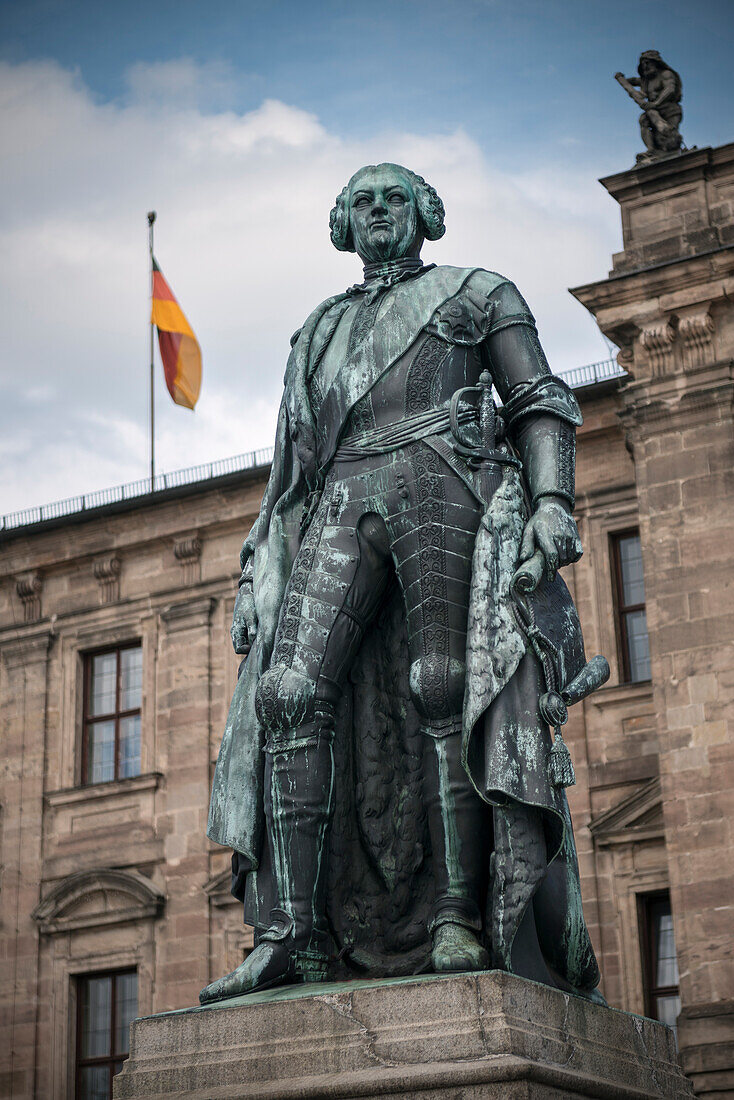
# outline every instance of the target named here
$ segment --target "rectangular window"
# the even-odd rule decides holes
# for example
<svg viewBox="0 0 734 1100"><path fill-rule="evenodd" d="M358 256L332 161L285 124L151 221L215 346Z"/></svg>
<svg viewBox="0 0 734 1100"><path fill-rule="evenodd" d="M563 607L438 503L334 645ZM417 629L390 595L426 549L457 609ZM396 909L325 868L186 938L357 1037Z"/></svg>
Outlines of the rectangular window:
<svg viewBox="0 0 734 1100"><path fill-rule="evenodd" d="M82 783L87 784L101 783L139 775L141 768L141 706L142 684L142 650L140 644L135 644L86 655L85 660L84 720L82 764Z"/></svg>
<svg viewBox="0 0 734 1100"><path fill-rule="evenodd" d="M122 1069L122 1064L129 1052L129 1026L137 1014L137 973L133 970L79 977L77 992L77 1029L76 1100L109 1100L112 1096L112 1077Z"/></svg>
<svg viewBox="0 0 734 1100"><path fill-rule="evenodd" d="M650 660L645 603L645 594L641 547L639 532L635 530L613 536L612 549L620 656L621 678L623 682L638 682L650 679Z"/></svg>
<svg viewBox="0 0 734 1100"><path fill-rule="evenodd" d="M644 896L640 899L644 958L643 965L646 1003L645 1010L647 1015L670 1026L675 1030L677 1018L680 1012L679 977L672 915L669 894L667 892Z"/></svg>

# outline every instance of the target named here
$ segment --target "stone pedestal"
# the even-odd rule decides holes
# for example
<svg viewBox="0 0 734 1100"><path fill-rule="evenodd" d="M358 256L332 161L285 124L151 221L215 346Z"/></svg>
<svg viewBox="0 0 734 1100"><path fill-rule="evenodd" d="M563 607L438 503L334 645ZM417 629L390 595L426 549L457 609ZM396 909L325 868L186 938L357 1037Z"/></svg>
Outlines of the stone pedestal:
<svg viewBox="0 0 734 1100"><path fill-rule="evenodd" d="M656 1022L596 1005L498 971L484 973L304 986L139 1019L131 1028L131 1055L114 1084L115 1100L158 1100L185 1096L191 1100L251 1097L285 1100L383 1097L530 1100L571 1097L662 1098L669 1100L694 1096L678 1065L672 1031Z"/></svg>

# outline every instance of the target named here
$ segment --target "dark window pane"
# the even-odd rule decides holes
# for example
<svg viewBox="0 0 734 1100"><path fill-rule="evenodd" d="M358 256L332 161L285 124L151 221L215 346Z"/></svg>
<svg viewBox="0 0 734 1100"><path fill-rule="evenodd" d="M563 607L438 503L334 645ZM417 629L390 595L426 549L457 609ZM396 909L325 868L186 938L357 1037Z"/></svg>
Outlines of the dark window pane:
<svg viewBox="0 0 734 1100"><path fill-rule="evenodd" d="M116 709L116 694L117 654L115 652L95 656L92 661L91 687L89 704L91 716L101 715L114 713Z"/></svg>
<svg viewBox="0 0 734 1100"><path fill-rule="evenodd" d="M140 647L120 651L120 710L124 711L139 708L141 704L142 680L142 651Z"/></svg>
<svg viewBox="0 0 734 1100"><path fill-rule="evenodd" d="M645 610L625 613L628 659L630 681L636 682L650 679L650 664L649 643Z"/></svg>
<svg viewBox="0 0 734 1100"><path fill-rule="evenodd" d="M140 714L120 719L120 746L119 777L124 778L140 775Z"/></svg>
<svg viewBox="0 0 734 1100"><path fill-rule="evenodd" d="M677 986L679 979L672 916L669 910L666 912L662 910L655 914L653 919L654 935L654 940L656 947L654 985L658 988Z"/></svg>
<svg viewBox="0 0 734 1100"><path fill-rule="evenodd" d="M102 721L90 725L88 731L88 745L87 782L91 783L108 782L115 779L115 721Z"/></svg>
<svg viewBox="0 0 734 1100"><path fill-rule="evenodd" d="M622 537L618 540L618 548L622 586L622 604L627 607L645 603L645 598L641 546L639 535L635 534Z"/></svg>
<svg viewBox="0 0 734 1100"><path fill-rule="evenodd" d="M107 1100L111 1097L110 1080L110 1070L108 1065L102 1066L90 1066L82 1067L80 1071L80 1100Z"/></svg>
<svg viewBox="0 0 734 1100"><path fill-rule="evenodd" d="M112 980L110 976L88 979L83 983L82 994L81 1054L83 1058L105 1056L110 1054L111 1004Z"/></svg>
<svg viewBox="0 0 734 1100"><path fill-rule="evenodd" d="M114 1054L127 1054L129 1050L129 1030L130 1024L137 1014L137 973L118 974L116 981L116 1032Z"/></svg>

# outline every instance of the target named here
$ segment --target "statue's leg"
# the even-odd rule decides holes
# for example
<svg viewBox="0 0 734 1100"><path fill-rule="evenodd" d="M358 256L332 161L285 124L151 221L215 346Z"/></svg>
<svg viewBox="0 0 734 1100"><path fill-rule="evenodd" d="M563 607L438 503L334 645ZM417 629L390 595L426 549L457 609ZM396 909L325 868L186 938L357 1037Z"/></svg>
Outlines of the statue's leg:
<svg viewBox="0 0 734 1100"><path fill-rule="evenodd" d="M651 124L646 111L640 115L639 121L641 136L648 152L657 152L657 147L656 138L654 129Z"/></svg>
<svg viewBox="0 0 734 1100"><path fill-rule="evenodd" d="M459 730L438 737L434 727L426 726L424 757L424 797L431 840L436 891L430 927L433 939L432 963L435 971L453 971L486 969L489 965L489 956L479 940L482 927L481 902L487 865L486 841L490 831L487 810L471 786L461 762L461 736Z"/></svg>
<svg viewBox="0 0 734 1100"><path fill-rule="evenodd" d="M392 566L384 523L377 516L362 516L355 501L340 519L333 492L325 494L295 564L276 637L271 665L258 684L255 709L266 734L265 798L266 822L272 855L277 905L270 913L270 925L259 937L258 945L241 966L201 992L202 1003L298 981L321 980L326 976L330 940L325 917L325 861L334 777L332 748L335 709L365 628L379 608Z"/></svg>
<svg viewBox="0 0 734 1100"><path fill-rule="evenodd" d="M431 840L436 891L430 927L433 939L432 963L436 971L478 970L488 968L490 958L481 942L483 893L491 826L486 808L474 790L461 761L461 734L465 671L466 633L473 547L480 518L479 506L461 481L429 447L417 445L411 457L412 477L408 487L410 505L392 529L404 532L393 540L393 552L405 599L411 660L410 691L424 728L424 796Z"/></svg>
<svg viewBox="0 0 734 1100"><path fill-rule="evenodd" d="M518 803L510 803L505 806L496 806L494 813L494 842L492 888L492 943L497 965L514 974L549 985L556 984L550 974L539 943L533 904L533 899L541 884L547 869L546 843L540 811L536 808Z"/></svg>

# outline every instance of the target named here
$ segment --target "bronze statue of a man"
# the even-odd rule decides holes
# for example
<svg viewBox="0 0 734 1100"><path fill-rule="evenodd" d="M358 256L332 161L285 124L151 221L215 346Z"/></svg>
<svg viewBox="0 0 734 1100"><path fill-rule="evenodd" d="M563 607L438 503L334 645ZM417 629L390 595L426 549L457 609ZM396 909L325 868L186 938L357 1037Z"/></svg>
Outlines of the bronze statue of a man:
<svg viewBox="0 0 734 1100"><path fill-rule="evenodd" d="M271 473L258 519L244 544L232 635L236 651L244 655L215 774L208 831L210 838L233 849L233 889L255 929L256 947L240 967L201 991L204 1002L293 982L337 977L479 970L493 965L595 998L599 975L581 911L575 848L564 787L574 780L562 737L553 746L549 727L565 721L565 705L591 688L575 609L556 570L582 554L573 510L575 426L582 421L574 395L548 368L529 308L511 281L487 270L422 265L421 246L444 235L444 207L435 190L411 170L390 163L361 168L342 191L331 214L331 239L337 249L359 253L365 281L321 303L292 338ZM523 598L515 570L523 561L538 582L536 593Z"/></svg>

